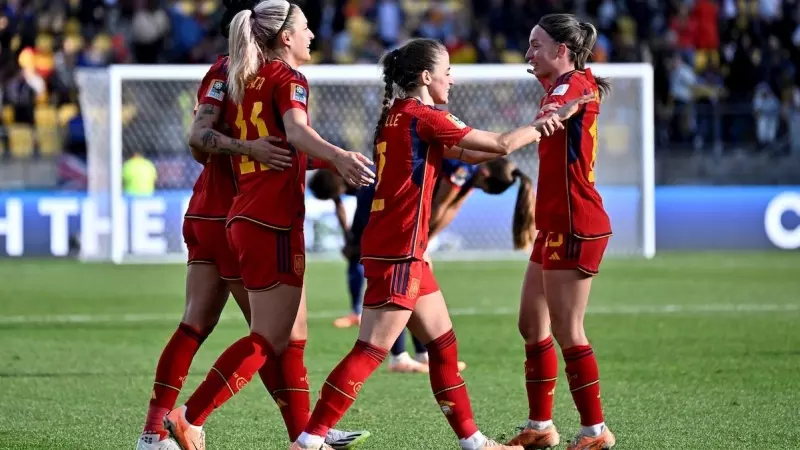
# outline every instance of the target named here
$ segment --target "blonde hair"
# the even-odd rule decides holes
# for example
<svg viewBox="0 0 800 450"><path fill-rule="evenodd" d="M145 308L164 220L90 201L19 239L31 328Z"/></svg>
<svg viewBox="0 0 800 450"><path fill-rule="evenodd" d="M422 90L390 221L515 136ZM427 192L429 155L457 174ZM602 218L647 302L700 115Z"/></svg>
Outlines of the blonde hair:
<svg viewBox="0 0 800 450"><path fill-rule="evenodd" d="M294 12L298 7L285 0L266 0L259 3L251 9L244 10L234 15L229 28L229 61L227 95L236 103L242 102L246 85L258 71L263 63L270 60L269 52L274 49L281 32L292 28L297 16Z"/></svg>

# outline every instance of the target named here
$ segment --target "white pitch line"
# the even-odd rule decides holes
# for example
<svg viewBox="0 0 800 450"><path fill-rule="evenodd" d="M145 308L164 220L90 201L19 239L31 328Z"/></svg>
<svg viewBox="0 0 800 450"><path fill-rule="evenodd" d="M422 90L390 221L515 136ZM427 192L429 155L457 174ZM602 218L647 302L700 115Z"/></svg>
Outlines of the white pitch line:
<svg viewBox="0 0 800 450"><path fill-rule="evenodd" d="M642 315L646 314L655 315L676 314L737 313L746 312L755 313L778 312L791 312L800 311L800 304L698 304L694 305L626 305L589 307L587 314L622 315ZM0 325L25 324L89 324L112 323L167 322L173 322L180 319L180 315L176 313L172 314L162 313L138 314L81 314L0 316ZM497 316L518 315L518 307L501 307L499 308L453 308L449 310L451 316ZM309 311L308 319L329 319L341 316L343 311ZM221 320L241 320L241 315L234 312L222 315Z"/></svg>

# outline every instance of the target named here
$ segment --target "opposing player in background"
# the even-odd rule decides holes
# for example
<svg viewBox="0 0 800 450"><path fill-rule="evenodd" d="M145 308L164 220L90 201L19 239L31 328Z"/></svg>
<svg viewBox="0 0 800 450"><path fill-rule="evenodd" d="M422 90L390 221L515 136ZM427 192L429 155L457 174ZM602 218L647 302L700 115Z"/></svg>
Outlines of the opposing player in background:
<svg viewBox="0 0 800 450"><path fill-rule="evenodd" d="M609 92L610 86L606 80L595 77L585 65L598 35L593 25L579 22L571 14L545 15L532 30L526 58L532 66L534 75L549 87L541 105L556 107L589 93L597 99L584 105L578 113L566 122L564 129L542 139L539 145L540 173L537 190L536 225L539 230L522 287L519 328L526 345L526 386L529 404L529 419L519 434L508 443L531 449L548 448L557 445L560 439L552 420L553 394L557 378L557 356L552 336L562 348L569 388L580 416L581 430L568 446L569 450L609 449L615 445L615 437L605 425L601 404L598 365L584 330L583 320L589 297L593 275L597 274L611 231L610 221L595 185L594 170L597 146L597 124L600 102Z"/></svg>
<svg viewBox="0 0 800 450"><path fill-rule="evenodd" d="M479 189L488 194L495 195L503 193L519 179L519 187L513 216L512 231L515 249L529 248L535 236L534 219L534 202L535 198L531 179L511 161L505 158L499 158L477 165L470 164L459 160L447 159L443 160L442 174L437 185L432 204L430 239L432 239L448 226L458 213L473 189Z"/></svg>
<svg viewBox="0 0 800 450"><path fill-rule="evenodd" d="M224 119L242 142L256 137L277 136L285 141L291 156L290 166L278 171L240 154L234 155L233 165L239 190L228 213L228 239L237 255L251 310L250 334L230 346L218 359L205 379L184 405L170 412L165 419L165 427L184 450L205 449L205 438L202 427L209 415L248 383L254 374L266 365L278 365L296 346L290 340L297 322L305 328L305 301L303 282L305 266L305 248L303 237L305 173L311 156L333 167L347 180L356 185L372 184L374 174L365 166L372 162L357 153L347 152L326 142L309 126L307 108L309 89L306 79L295 68L310 60L309 47L313 37L301 8L282 0L268 0L235 14L230 26L229 58ZM284 390L299 395L292 401L308 403L308 381L302 356L283 372ZM306 422L307 414L295 418L295 425ZM220 139L219 134L210 129L209 140ZM305 341L296 347L302 353Z"/></svg>
<svg viewBox="0 0 800 450"><path fill-rule="evenodd" d="M446 304L428 264L422 259L427 247L433 190L440 172L443 157L457 158L475 163L493 159L499 154L508 154L539 139L542 133L552 133L560 124L558 116L551 114L532 124L501 134L472 129L451 114L435 108L434 104L447 104L449 90L453 84L448 53L440 42L427 39L415 39L384 56L382 64L385 92L383 107L376 129L374 142L378 176L369 219L361 241L362 259L367 280L363 314L358 339L353 348L327 378L307 427L292 447L296 450L325 448L324 437L328 429L336 424L355 400L365 381L386 357L389 348L406 326L427 346L430 357L430 379L435 398L464 449L523 449L515 446L504 446L485 437L475 424L465 384L459 373L457 346ZM404 97L394 100L395 84L403 91ZM564 117L572 109L582 100L577 100L564 108Z"/></svg>

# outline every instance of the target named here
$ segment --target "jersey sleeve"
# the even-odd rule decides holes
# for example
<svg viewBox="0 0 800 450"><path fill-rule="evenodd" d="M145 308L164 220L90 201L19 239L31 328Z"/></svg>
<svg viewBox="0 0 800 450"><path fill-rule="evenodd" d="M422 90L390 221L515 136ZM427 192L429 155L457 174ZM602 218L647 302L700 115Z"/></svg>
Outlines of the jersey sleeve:
<svg viewBox="0 0 800 450"><path fill-rule="evenodd" d="M301 109L307 113L307 107L309 96L309 87L307 81L304 77L294 74L285 81L277 86L274 99L281 117L289 110L295 108Z"/></svg>
<svg viewBox="0 0 800 450"><path fill-rule="evenodd" d="M451 113L439 110L431 110L431 112L422 117L418 126L418 130L422 139L428 142L434 141L440 143L446 148L452 147L459 143L464 136L472 129Z"/></svg>
<svg viewBox="0 0 800 450"><path fill-rule="evenodd" d="M577 77L576 75L565 81L553 88L549 95L543 99L540 106L543 107L550 104L555 104L561 106L572 100L576 99L593 92L597 93L597 90L590 88L589 84ZM597 110L597 105L594 101L581 106L583 108ZM543 116L545 113L541 111L537 114L537 119Z"/></svg>
<svg viewBox="0 0 800 450"><path fill-rule="evenodd" d="M307 166L308 170L325 169L331 170L335 173L338 173L335 167L330 162L308 156L307 157Z"/></svg>
<svg viewBox="0 0 800 450"><path fill-rule="evenodd" d="M225 68L225 60L221 59L212 66L206 74L197 93L197 106L205 104L218 107L222 107L224 102L227 88L227 76Z"/></svg>

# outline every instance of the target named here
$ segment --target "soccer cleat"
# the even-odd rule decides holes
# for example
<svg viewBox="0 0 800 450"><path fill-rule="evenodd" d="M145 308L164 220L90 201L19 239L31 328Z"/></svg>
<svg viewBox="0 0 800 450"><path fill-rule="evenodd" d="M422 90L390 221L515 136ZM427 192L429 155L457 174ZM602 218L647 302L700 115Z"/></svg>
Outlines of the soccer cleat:
<svg viewBox="0 0 800 450"><path fill-rule="evenodd" d="M187 421L185 416L186 406L182 406L169 412L164 419L164 426L181 450L205 450L205 433L200 426L194 426Z"/></svg>
<svg viewBox="0 0 800 450"><path fill-rule="evenodd" d="M368 431L350 431L352 432L338 430L330 428L325 439L325 444L336 450L353 449L357 447L369 438L372 434Z"/></svg>
<svg viewBox="0 0 800 450"><path fill-rule="evenodd" d="M421 353L414 356L414 360L415 360L420 363L427 365L429 365L429 361L428 354L427 352L425 353ZM467 365L464 361L458 361L458 371L462 371L466 369Z"/></svg>
<svg viewBox="0 0 800 450"><path fill-rule="evenodd" d="M590 436L579 434L574 438L567 448L567 450L604 450L613 448L615 444L615 437L606 426L604 427L602 433L598 436Z"/></svg>
<svg viewBox="0 0 800 450"><path fill-rule="evenodd" d="M560 437L554 425L551 425L542 430L526 427L521 427L519 434L509 441L507 445L516 445L521 446L526 450L533 450L548 449L556 447L560 442Z"/></svg>
<svg viewBox="0 0 800 450"><path fill-rule="evenodd" d="M401 373L429 373L429 366L418 361L410 357L409 353L405 352L396 356L392 355L389 360L388 368L390 372Z"/></svg>
<svg viewBox="0 0 800 450"><path fill-rule="evenodd" d="M486 442L477 450L524 450L523 446L509 445L504 445L497 442L491 439L487 439Z"/></svg>
<svg viewBox="0 0 800 450"><path fill-rule="evenodd" d="M177 444L166 436L163 436L158 433L142 433L137 442L136 450L180 450Z"/></svg>
<svg viewBox="0 0 800 450"><path fill-rule="evenodd" d="M361 322L361 316L358 314L352 313L345 316L335 319L333 323L336 328L347 328L359 326Z"/></svg>
<svg viewBox="0 0 800 450"><path fill-rule="evenodd" d="M325 443L318 447L306 447L297 442L293 442L290 447L289 450L333 450L333 447Z"/></svg>

